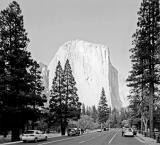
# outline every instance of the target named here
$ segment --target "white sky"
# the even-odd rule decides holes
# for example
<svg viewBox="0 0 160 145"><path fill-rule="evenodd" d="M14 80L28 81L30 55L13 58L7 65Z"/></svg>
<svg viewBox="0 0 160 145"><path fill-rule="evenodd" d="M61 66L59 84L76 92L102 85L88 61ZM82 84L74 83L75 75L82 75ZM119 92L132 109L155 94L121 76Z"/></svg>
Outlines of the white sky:
<svg viewBox="0 0 160 145"><path fill-rule="evenodd" d="M44 63L48 65L52 58L56 52L60 45L67 41L75 39L80 39L95 43L100 43L106 45L110 48L111 62L117 69L121 75L125 78L128 76L128 72L130 69L129 49L131 48L132 39L132 35L136 30L137 17L137 13L140 4L140 0L16 0L20 5L24 19L25 28L31 41L28 47L32 54L33 58ZM12 0L0 0L0 10L5 9Z"/></svg>

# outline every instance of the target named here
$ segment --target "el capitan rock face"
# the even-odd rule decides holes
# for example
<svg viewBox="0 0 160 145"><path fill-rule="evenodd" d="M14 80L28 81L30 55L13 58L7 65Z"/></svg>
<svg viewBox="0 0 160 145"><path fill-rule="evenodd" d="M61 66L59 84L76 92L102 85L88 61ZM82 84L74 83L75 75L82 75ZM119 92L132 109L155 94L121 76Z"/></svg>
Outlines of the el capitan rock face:
<svg viewBox="0 0 160 145"><path fill-rule="evenodd" d="M54 57L49 64L48 68L49 70L49 88L51 88L53 78L54 78L56 66L57 66L58 61L60 61L63 68L65 63L68 58L72 69L72 72L75 78L77 84L76 85L78 89L78 95L80 99L80 101L87 105L91 106L92 105L96 105L97 107L100 98L102 87L104 87L106 96L108 101L108 103L112 108L114 107L118 109L122 108L122 104L119 95L118 76L118 72L112 65L109 58L109 52L107 47L103 45L97 44L93 44L85 41L80 40L76 40L72 41L69 41L62 45L57 52Z"/></svg>
<svg viewBox="0 0 160 145"><path fill-rule="evenodd" d="M43 85L45 89L44 88L43 93L46 95L47 99L47 103L46 101L45 106L49 106L49 98L50 100L49 95L50 95L49 88L49 73L48 66L40 62L39 65L40 65L40 69L42 80L42 85Z"/></svg>

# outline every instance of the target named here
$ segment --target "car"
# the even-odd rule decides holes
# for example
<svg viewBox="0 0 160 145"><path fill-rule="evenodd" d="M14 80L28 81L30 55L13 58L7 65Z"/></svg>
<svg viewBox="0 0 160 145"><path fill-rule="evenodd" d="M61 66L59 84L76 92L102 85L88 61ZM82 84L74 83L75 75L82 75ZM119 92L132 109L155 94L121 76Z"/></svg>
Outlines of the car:
<svg viewBox="0 0 160 145"><path fill-rule="evenodd" d="M137 134L137 129L135 128L133 128L133 133L135 137Z"/></svg>
<svg viewBox="0 0 160 145"><path fill-rule="evenodd" d="M97 129L97 132L102 132L102 129Z"/></svg>
<svg viewBox="0 0 160 145"><path fill-rule="evenodd" d="M105 127L104 126L103 131L109 131L109 128Z"/></svg>
<svg viewBox="0 0 160 145"><path fill-rule="evenodd" d="M124 131L123 137L124 136L129 136L133 137L134 135L133 130L130 128L126 128Z"/></svg>
<svg viewBox="0 0 160 145"><path fill-rule="evenodd" d="M47 140L47 135L41 131L39 130L29 130L25 132L24 133L22 136L22 140L23 142L32 141L36 142L42 140Z"/></svg>
<svg viewBox="0 0 160 145"><path fill-rule="evenodd" d="M68 136L77 136L78 135L79 137L80 133L80 129L76 128L70 128L67 130Z"/></svg>

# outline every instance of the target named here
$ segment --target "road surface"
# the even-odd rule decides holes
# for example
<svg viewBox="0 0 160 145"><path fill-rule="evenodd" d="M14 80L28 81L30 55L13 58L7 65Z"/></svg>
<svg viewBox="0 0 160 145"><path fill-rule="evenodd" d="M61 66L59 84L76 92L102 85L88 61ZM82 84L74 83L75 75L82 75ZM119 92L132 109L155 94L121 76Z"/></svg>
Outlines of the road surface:
<svg viewBox="0 0 160 145"><path fill-rule="evenodd" d="M144 141L140 139L137 137L122 137L121 134L121 130L119 129L113 129L109 131L98 132L88 133L80 136L70 137L66 136L62 136L58 137L50 138L46 141L42 141L37 143L18 143L15 145L145 145Z"/></svg>

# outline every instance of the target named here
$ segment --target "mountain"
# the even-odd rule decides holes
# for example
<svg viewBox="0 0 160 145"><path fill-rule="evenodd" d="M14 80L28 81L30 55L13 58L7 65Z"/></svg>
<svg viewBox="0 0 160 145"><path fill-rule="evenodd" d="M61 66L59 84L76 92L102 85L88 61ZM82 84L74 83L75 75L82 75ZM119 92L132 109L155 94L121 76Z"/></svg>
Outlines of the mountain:
<svg viewBox="0 0 160 145"><path fill-rule="evenodd" d="M126 86L126 80L123 76L119 74L118 76L119 80L119 84L120 88L119 86L119 92L122 103L124 108L126 108L129 104L129 99L126 97L129 96L129 87Z"/></svg>
<svg viewBox="0 0 160 145"><path fill-rule="evenodd" d="M104 87L109 106L119 109L122 107L122 102L120 99L119 93L118 76L118 71L113 66L110 61L109 55L109 51L107 47L103 45L99 44L95 44L80 40L72 40L74 41L69 41L62 45L57 52L54 57L51 61L48 66L49 72L49 88L51 88L53 78L54 78L56 66L57 66L58 61L60 61L63 68L67 59L70 59L69 60L72 70L74 76L77 84L76 85L78 89L78 95L80 99L80 101L87 105L91 106L92 105L98 105L101 93L102 87Z"/></svg>

